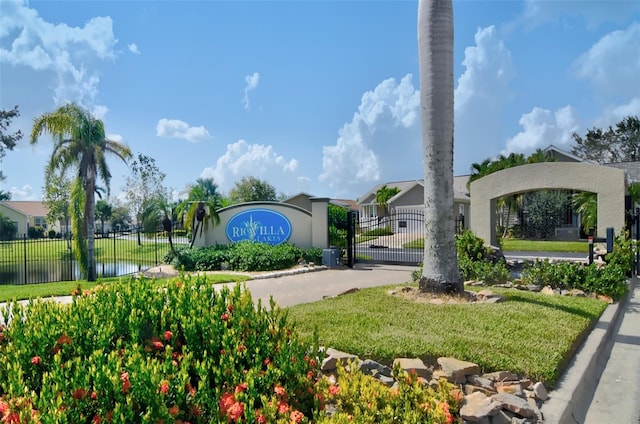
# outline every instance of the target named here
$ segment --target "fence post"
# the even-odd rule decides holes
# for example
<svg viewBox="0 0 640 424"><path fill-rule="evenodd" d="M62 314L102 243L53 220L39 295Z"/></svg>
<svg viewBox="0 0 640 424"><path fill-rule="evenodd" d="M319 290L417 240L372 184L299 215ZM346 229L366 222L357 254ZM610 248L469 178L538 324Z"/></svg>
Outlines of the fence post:
<svg viewBox="0 0 640 424"><path fill-rule="evenodd" d="M27 277L28 279L27 268L27 235L23 233L23 243L24 263L24 284L28 284Z"/></svg>
<svg viewBox="0 0 640 424"><path fill-rule="evenodd" d="M593 238L594 233L594 229L593 227L589 229L588 242L588 263L590 266L593 262L594 248L594 236Z"/></svg>
<svg viewBox="0 0 640 424"><path fill-rule="evenodd" d="M112 230L113 234L113 252L114 264L114 268L117 267L117 263L116 248L116 230Z"/></svg>
<svg viewBox="0 0 640 424"><path fill-rule="evenodd" d="M155 259L155 265L158 265L158 239L157 241L158 234L157 236L158 231L156 230L154 233L154 241L155 249L154 247Z"/></svg>

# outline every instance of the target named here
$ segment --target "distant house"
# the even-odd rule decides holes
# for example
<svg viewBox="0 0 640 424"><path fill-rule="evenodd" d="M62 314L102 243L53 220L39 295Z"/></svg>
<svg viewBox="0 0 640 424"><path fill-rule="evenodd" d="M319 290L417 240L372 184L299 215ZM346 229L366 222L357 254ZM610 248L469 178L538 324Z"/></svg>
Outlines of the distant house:
<svg viewBox="0 0 640 424"><path fill-rule="evenodd" d="M15 222L17 226L17 235L21 236L28 233L28 228L38 226L48 230L60 231L60 227L58 224L52 225L47 225L46 217L48 213L48 209L44 203L40 201L2 201L0 204L0 213L5 217Z"/></svg>
<svg viewBox="0 0 640 424"><path fill-rule="evenodd" d="M311 211L312 205L311 199L315 197L307 193L303 192L288 198L281 202L297 206L309 211ZM356 211L358 210L358 206L356 201L347 199L330 199L328 202L335 205L344 207L350 210Z"/></svg>
<svg viewBox="0 0 640 424"><path fill-rule="evenodd" d="M408 180L410 181L388 182L379 184L373 187L358 199L357 204L360 215L360 228L365 230L388 225L393 232L418 232L423 231L423 223L422 216L424 205L424 191L423 180ZM454 193L454 215L463 228L468 228L470 212L470 196L467 186L469 175L454 176L454 183L453 187ZM376 200L376 192L385 185L390 189L399 189L398 193L390 199L386 205L380 205Z"/></svg>

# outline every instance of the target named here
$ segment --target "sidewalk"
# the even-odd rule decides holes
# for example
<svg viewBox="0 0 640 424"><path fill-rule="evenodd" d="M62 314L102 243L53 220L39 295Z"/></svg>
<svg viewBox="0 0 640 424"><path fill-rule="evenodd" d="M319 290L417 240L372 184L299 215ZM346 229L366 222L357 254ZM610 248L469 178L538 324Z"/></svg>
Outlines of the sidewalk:
<svg viewBox="0 0 640 424"><path fill-rule="evenodd" d="M638 424L640 415L640 280L635 276L631 281L630 293L618 302L609 306L604 312L562 375L555 390L550 393L550 399L544 403L541 410L546 424Z"/></svg>
<svg viewBox="0 0 640 424"><path fill-rule="evenodd" d="M637 278L634 278L631 296L626 306L623 319L614 337L611 352L596 389L585 419L583 424L620 423L636 424L640 422L640 284Z"/></svg>

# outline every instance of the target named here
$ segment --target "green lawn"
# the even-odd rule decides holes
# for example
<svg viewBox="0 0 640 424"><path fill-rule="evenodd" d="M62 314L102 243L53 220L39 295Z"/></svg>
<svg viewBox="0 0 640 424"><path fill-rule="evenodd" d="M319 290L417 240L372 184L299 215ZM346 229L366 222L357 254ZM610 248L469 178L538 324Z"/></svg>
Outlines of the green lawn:
<svg viewBox="0 0 640 424"><path fill-rule="evenodd" d="M588 243L585 241L537 241L513 239L502 239L502 251L538 251L561 252L565 252L588 253Z"/></svg>
<svg viewBox="0 0 640 424"><path fill-rule="evenodd" d="M391 287L382 287L361 290L353 294L289 308L289 316L297 321L297 329L309 338L317 328L320 345L332 347L367 358L389 363L396 357L419 357L432 363L438 356L450 356L477 363L486 371L507 370L527 375L534 379L543 381L552 388L563 367L572 355L577 342L587 333L607 306L605 302L590 298L576 298L545 295L514 290L494 289L506 296L507 302L496 304L474 304L442 305L420 304L386 294Z"/></svg>
<svg viewBox="0 0 640 424"><path fill-rule="evenodd" d="M96 282L90 283L84 280L36 284L18 285L0 285L0 302L10 301L14 299L19 300L32 298L70 295L74 289L79 288L82 290L90 289L101 284L106 284L123 279L135 278L132 276L127 276L123 277L115 277L100 279ZM251 279L251 277L242 275L220 274L211 274L207 276L207 282L214 284L232 282L243 282ZM170 279L164 278L155 280L160 285L164 284Z"/></svg>

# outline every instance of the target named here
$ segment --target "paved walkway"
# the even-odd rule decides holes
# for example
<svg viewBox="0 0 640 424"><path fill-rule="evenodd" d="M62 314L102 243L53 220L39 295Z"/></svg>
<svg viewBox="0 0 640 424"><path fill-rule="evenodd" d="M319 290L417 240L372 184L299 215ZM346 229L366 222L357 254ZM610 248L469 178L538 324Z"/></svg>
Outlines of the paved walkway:
<svg viewBox="0 0 640 424"><path fill-rule="evenodd" d="M624 315L614 337L611 352L601 376L587 412L584 424L600 424L605 423L636 424L640 422L640 284L635 277L633 291L624 311Z"/></svg>

